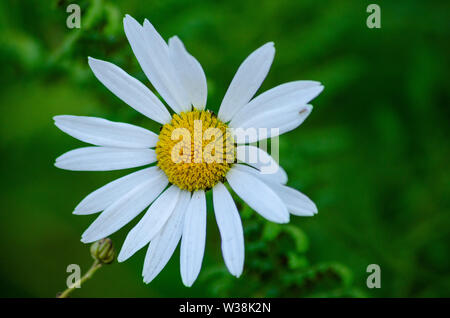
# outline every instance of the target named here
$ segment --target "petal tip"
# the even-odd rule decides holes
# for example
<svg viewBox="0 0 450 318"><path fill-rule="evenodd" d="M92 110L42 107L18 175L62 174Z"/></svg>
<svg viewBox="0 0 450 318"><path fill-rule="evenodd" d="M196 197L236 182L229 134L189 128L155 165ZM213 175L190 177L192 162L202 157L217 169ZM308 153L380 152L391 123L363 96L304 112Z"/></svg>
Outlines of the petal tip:
<svg viewBox="0 0 450 318"><path fill-rule="evenodd" d="M132 15L126 14L125 15L123 19L125 22L125 20L130 21L136 20L131 16Z"/></svg>
<svg viewBox="0 0 450 318"><path fill-rule="evenodd" d="M185 287L189 287L188 288L192 286L193 284L193 282L187 282L183 281L183 285L184 283Z"/></svg>
<svg viewBox="0 0 450 318"><path fill-rule="evenodd" d="M62 119L66 116L64 115L56 115L51 118L55 121L55 122L60 120L61 119Z"/></svg>
<svg viewBox="0 0 450 318"><path fill-rule="evenodd" d="M278 223L282 224L286 224L290 222L290 215L291 214L287 213L287 216L283 217L278 220L279 221Z"/></svg>
<svg viewBox="0 0 450 318"><path fill-rule="evenodd" d="M238 278L242 275L243 269L239 269L239 270L232 273L231 273L234 277Z"/></svg>
<svg viewBox="0 0 450 318"><path fill-rule="evenodd" d="M124 256L123 253L119 253L118 258L117 256L117 261L120 263L124 262L128 257Z"/></svg>

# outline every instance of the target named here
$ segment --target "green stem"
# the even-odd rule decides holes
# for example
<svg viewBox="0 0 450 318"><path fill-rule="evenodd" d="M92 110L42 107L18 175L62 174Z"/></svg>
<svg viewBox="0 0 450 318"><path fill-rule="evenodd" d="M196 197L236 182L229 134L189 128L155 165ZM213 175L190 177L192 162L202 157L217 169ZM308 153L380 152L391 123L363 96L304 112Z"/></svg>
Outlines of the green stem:
<svg viewBox="0 0 450 318"><path fill-rule="evenodd" d="M93 275L102 265L98 260L95 260L91 267L85 275L71 286L57 296L57 298L67 298L70 293L76 288L75 286L81 286L86 280L90 279Z"/></svg>

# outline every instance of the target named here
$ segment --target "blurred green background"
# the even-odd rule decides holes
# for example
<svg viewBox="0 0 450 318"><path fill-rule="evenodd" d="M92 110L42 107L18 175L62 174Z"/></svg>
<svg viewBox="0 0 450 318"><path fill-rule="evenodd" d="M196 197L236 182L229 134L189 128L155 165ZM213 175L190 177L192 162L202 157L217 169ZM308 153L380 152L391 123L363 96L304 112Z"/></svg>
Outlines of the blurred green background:
<svg viewBox="0 0 450 318"><path fill-rule="evenodd" d="M0 2L0 98L1 212L0 297L53 297L65 288L67 265L74 263L86 271L91 263L89 248L80 242L80 235L97 216L73 216L71 211L83 197L95 189L129 171L103 172L74 172L59 170L53 166L54 159L61 154L83 144L59 131L53 124L52 116L59 114L86 115L133 123L156 131L159 127L123 103L97 81L87 66L87 56L108 60L149 85L128 44L122 28L122 17L127 13L142 21L148 17L166 40L176 33L202 65L208 78L208 106L216 110L237 68L247 55L265 42L274 41L277 52L270 72L259 92L288 81L304 79L321 81L326 89L313 103L315 109L302 126L280 138L280 160L290 176L288 184L302 191L317 203L319 214L311 218L292 217L289 225L279 227L264 220L240 202L245 231L246 257L244 273L238 280L228 274L222 260L219 236L213 213L209 210L206 252L200 277L191 289L181 284L178 250L160 275L148 286L142 282L141 273L145 251L141 250L127 262L106 266L72 296L79 297L272 296L277 297L450 297L449 248L450 237L449 104L449 1L377 1L381 8L381 30L366 27L366 1L260 0L207 1L179 0L74 1L82 7L81 29L67 29L66 24L68 1L5 1ZM366 267L373 263L381 265L381 289L368 289ZM136 220L111 237L118 248Z"/></svg>

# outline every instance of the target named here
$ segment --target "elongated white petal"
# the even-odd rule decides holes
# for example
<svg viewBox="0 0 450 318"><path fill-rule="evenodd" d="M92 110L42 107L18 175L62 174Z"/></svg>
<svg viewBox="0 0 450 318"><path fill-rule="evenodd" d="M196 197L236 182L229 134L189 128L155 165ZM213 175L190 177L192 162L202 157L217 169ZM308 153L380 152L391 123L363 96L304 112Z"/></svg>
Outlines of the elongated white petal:
<svg viewBox="0 0 450 318"><path fill-rule="evenodd" d="M291 122L296 114L298 115L306 109L306 105L301 106L299 105L287 105L289 106L274 108L265 112L254 114L253 116L246 118L246 120L240 123L238 127L246 129L247 128L280 128L287 123ZM234 128L235 126L231 126Z"/></svg>
<svg viewBox="0 0 450 318"><path fill-rule="evenodd" d="M255 176L239 168L239 165L234 165L228 173L226 177L231 187L251 208L270 221L278 223L285 223L289 222L289 214L285 205L274 191L266 184Z"/></svg>
<svg viewBox="0 0 450 318"><path fill-rule="evenodd" d="M135 227L129 232L118 256L118 261L123 262L148 243L162 228L172 213L178 201L180 192L181 191L177 186L172 185L157 198L152 204L146 213Z"/></svg>
<svg viewBox="0 0 450 318"><path fill-rule="evenodd" d="M156 82L160 86L164 87L163 92L167 91L170 96L177 104L177 108L179 108L183 111L188 111L191 107L187 93L176 74L174 66L170 58L168 47L167 45L151 23L146 19L144 22L144 37L148 45L150 57L155 67L155 71L157 75L151 74L154 78L152 82ZM158 90L163 97L165 98L162 92Z"/></svg>
<svg viewBox="0 0 450 318"><path fill-rule="evenodd" d="M166 43L148 20L144 20L144 26L140 25L137 21L127 14L124 20L124 26L125 32L134 53L144 72L152 84L172 109L178 113L189 109L189 99L177 76L176 78L174 67L170 60L168 47Z"/></svg>
<svg viewBox="0 0 450 318"><path fill-rule="evenodd" d="M181 84L183 85L191 103L196 109L202 110L206 107L207 93L207 83L205 74L200 64L192 55L188 53L180 39L175 36L169 39L169 53L171 61L174 66L176 74L180 80Z"/></svg>
<svg viewBox="0 0 450 318"><path fill-rule="evenodd" d="M190 201L185 216L181 245L180 256L180 268L183 284L188 287L192 286L200 271L204 254L206 234L206 200L204 190L200 190L194 192Z"/></svg>
<svg viewBox="0 0 450 318"><path fill-rule="evenodd" d="M265 151L257 147L250 145L242 145L237 147L236 148L236 154L237 160L248 164L253 167L257 169L263 174L267 174L272 175L272 178L278 182L285 184L287 181L287 174L269 154Z"/></svg>
<svg viewBox="0 0 450 318"><path fill-rule="evenodd" d="M293 82L282 84L263 93L258 96L243 107L239 111L233 118L234 119L230 122L230 126L235 127L240 127L249 119L260 114L273 110L280 109L293 105L297 105L299 106L308 104L310 101L322 92L323 87L319 82L309 81L296 81Z"/></svg>
<svg viewBox="0 0 450 318"><path fill-rule="evenodd" d="M263 174L257 169L253 167L241 164L237 164L233 166L240 170L254 175L265 182L272 182L279 183L279 179L276 175L272 174ZM280 165L280 169L282 169L281 167Z"/></svg>
<svg viewBox="0 0 450 318"><path fill-rule="evenodd" d="M142 83L128 74L117 66L111 63L89 57L88 62L97 79L118 97L130 106L139 112L153 120L162 124L164 124L170 121L171 117L167 109L155 95Z"/></svg>
<svg viewBox="0 0 450 318"><path fill-rule="evenodd" d="M222 245L222 252L226 266L232 275L238 277L242 274L244 262L244 237L241 219L235 204L230 194L224 185L220 182L213 187L213 198L214 210L221 237Z"/></svg>
<svg viewBox="0 0 450 318"><path fill-rule="evenodd" d="M85 142L100 146L107 146L129 148L144 148L155 147L158 140L158 135L146 129L126 123L114 122L104 119L95 117L79 116L62 115L54 117L55 125L60 129L73 137Z"/></svg>
<svg viewBox="0 0 450 318"><path fill-rule="evenodd" d="M224 97L219 110L218 116L222 121L226 122L230 121L240 108L249 102L261 85L267 74L274 58L275 50L272 42L269 42L256 50L248 56L240 66L233 79Z"/></svg>
<svg viewBox="0 0 450 318"><path fill-rule="evenodd" d="M161 271L167 263L175 250L182 235L184 217L191 197L189 192L181 189L180 197L176 207L164 226L158 234L150 242L145 259L143 271L144 280L145 284L151 282Z"/></svg>
<svg viewBox="0 0 450 318"><path fill-rule="evenodd" d="M245 122L241 123L240 127L232 127L232 131L234 135L237 144L247 143L251 143L268 138L280 135L294 129L300 125L308 116L311 112L313 108L311 105L305 105L301 106L295 105L291 105L279 109L275 109L259 114L247 119Z"/></svg>
<svg viewBox="0 0 450 318"><path fill-rule="evenodd" d="M254 168L242 165L236 165L238 169L249 173L253 175L266 183L280 198L284 202L290 213L295 215L302 216L311 216L318 213L317 208L313 201L309 199L306 195L295 189L284 185L279 183L276 179L272 178L271 175L266 174L262 174L261 172Z"/></svg>
<svg viewBox="0 0 450 318"><path fill-rule="evenodd" d="M56 159L55 166L62 169L77 171L106 171L132 168L142 166L156 161L156 155L153 149L114 148L110 147L83 147L67 152Z"/></svg>
<svg viewBox="0 0 450 318"><path fill-rule="evenodd" d="M89 227L83 234L81 241L85 243L93 242L103 238L115 232L128 223L147 207L163 190L167 186L168 182L167 178L161 170L159 176L142 183L127 193L118 200L116 201L103 212L99 216Z"/></svg>
<svg viewBox="0 0 450 318"><path fill-rule="evenodd" d="M140 184L155 177L159 176L161 172L158 167L150 167L145 169L137 171L115 180L94 191L84 198L76 207L73 213L79 215L86 215L102 211L119 199L124 195Z"/></svg>
<svg viewBox="0 0 450 318"><path fill-rule="evenodd" d="M299 216L311 216L318 213L317 208L313 201L305 195L299 191L293 188L283 185L271 182L266 182L275 192L282 200L286 205L290 213Z"/></svg>

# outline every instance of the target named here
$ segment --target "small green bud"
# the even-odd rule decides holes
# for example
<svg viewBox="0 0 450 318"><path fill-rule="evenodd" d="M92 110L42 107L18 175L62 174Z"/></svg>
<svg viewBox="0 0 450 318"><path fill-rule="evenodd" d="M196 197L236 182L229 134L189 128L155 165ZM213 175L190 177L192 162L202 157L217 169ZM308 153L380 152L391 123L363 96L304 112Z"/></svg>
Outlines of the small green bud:
<svg viewBox="0 0 450 318"><path fill-rule="evenodd" d="M90 250L92 257L96 260L103 264L108 264L112 263L115 257L115 252L112 241L108 238L104 238L92 244Z"/></svg>

